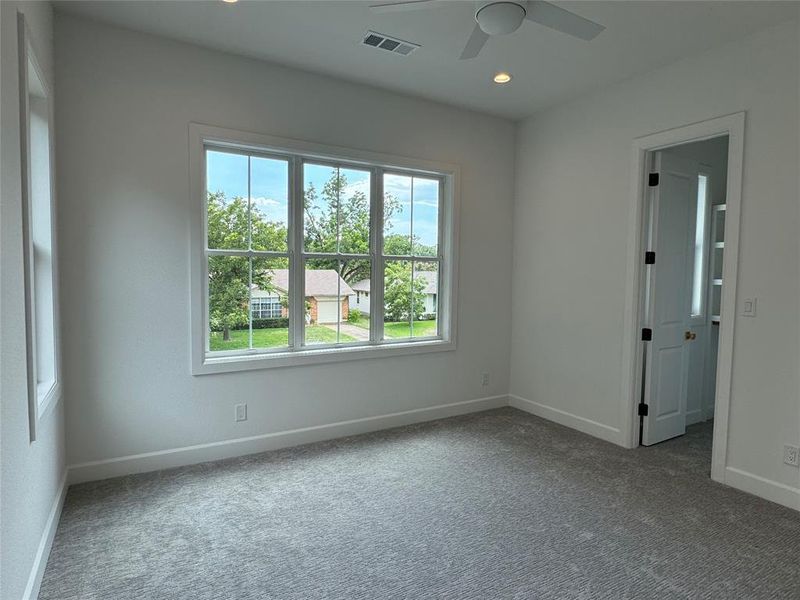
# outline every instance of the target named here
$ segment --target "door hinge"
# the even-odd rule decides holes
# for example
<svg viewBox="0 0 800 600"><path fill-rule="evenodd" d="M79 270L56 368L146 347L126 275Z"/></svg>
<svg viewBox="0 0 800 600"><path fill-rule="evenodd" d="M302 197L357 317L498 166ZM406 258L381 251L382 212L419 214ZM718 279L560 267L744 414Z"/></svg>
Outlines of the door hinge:
<svg viewBox="0 0 800 600"><path fill-rule="evenodd" d="M655 259L656 255L654 251L646 251L645 254L645 264L650 265L655 264Z"/></svg>
<svg viewBox="0 0 800 600"><path fill-rule="evenodd" d="M644 403L640 403L638 406L638 416L648 416L649 410L649 405Z"/></svg>
<svg viewBox="0 0 800 600"><path fill-rule="evenodd" d="M643 328L642 331L641 337L642 341L651 341L652 339L652 329L648 328Z"/></svg>
<svg viewBox="0 0 800 600"><path fill-rule="evenodd" d="M656 173L650 173L648 179L648 186L651 187L655 187L659 185L659 173L655 172Z"/></svg>

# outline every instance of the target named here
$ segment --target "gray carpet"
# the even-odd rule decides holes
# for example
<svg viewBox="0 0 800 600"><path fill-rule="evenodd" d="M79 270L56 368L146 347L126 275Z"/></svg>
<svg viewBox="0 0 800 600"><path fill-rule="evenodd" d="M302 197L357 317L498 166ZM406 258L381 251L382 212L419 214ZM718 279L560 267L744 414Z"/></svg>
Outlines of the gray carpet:
<svg viewBox="0 0 800 600"><path fill-rule="evenodd" d="M39 598L64 600L398 598L486 599L491 598L559 599L620 598L657 599L685 598L800 599L800 514L709 481L710 428L706 425L692 427L685 437L647 449L625 450L507 407L472 415L214 463L70 487Z"/></svg>

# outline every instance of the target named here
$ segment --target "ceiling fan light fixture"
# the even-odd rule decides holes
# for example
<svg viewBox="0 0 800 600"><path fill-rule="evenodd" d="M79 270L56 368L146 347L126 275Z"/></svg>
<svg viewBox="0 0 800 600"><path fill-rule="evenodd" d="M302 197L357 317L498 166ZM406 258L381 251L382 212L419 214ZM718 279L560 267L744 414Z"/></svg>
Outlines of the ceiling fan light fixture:
<svg viewBox="0 0 800 600"><path fill-rule="evenodd" d="M495 84L500 84L500 85L509 83L512 79L512 77L509 73L500 71L493 76L493 80Z"/></svg>
<svg viewBox="0 0 800 600"><path fill-rule="evenodd" d="M482 31L489 35L499 35L511 33L517 30L521 25L527 14L525 8L520 4L510 1L486 2L476 13L475 18Z"/></svg>

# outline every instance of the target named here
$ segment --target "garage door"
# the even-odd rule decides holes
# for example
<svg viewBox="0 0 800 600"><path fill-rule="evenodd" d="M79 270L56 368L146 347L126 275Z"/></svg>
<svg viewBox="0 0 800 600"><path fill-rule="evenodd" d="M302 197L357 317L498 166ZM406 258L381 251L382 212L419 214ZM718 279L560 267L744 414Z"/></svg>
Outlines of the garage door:
<svg viewBox="0 0 800 600"><path fill-rule="evenodd" d="M338 319L338 313L337 308L338 302L335 300L320 300L318 303L318 323L336 323Z"/></svg>

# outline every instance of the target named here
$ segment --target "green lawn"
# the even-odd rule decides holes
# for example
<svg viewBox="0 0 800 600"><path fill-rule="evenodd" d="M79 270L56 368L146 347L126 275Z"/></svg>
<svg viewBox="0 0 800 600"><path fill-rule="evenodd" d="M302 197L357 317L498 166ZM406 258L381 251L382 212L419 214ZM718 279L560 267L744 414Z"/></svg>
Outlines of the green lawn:
<svg viewBox="0 0 800 600"><path fill-rule="evenodd" d="M286 347L288 343L288 328L282 328L253 329L253 348L267 348ZM224 342L222 332L211 332L210 343L210 351L245 349L249 347L249 330L235 330L230 332L231 339ZM324 326L316 325L306 325L306 343L336 343L336 331ZM342 333L340 337L341 342L355 341L355 338Z"/></svg>
<svg viewBox="0 0 800 600"><path fill-rule="evenodd" d="M384 334L386 338L398 339L411 337L411 330L409 322L384 322ZM437 335L437 320L428 320L426 321L414 321L413 328L414 337L425 337ZM351 323L357 326L365 329L369 329L369 319L363 315L357 322Z"/></svg>

